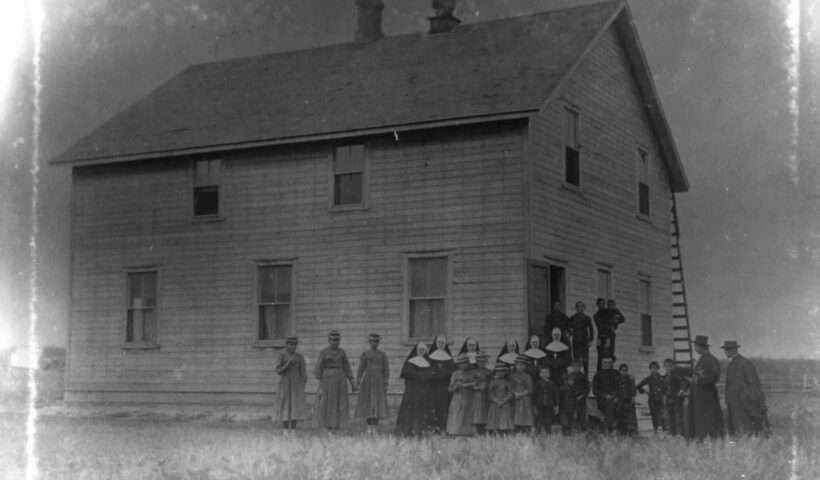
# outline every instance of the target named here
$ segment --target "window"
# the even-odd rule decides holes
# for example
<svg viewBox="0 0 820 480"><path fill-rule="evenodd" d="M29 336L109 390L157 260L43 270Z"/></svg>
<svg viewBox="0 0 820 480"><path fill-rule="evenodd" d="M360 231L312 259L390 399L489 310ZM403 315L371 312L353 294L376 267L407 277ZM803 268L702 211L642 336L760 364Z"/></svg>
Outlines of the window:
<svg viewBox="0 0 820 480"><path fill-rule="evenodd" d="M364 201L365 169L365 148L363 144L340 146L335 148L333 166L334 175L333 182L333 206L363 205Z"/></svg>
<svg viewBox="0 0 820 480"><path fill-rule="evenodd" d="M126 333L126 343L139 343L152 344L156 343L157 317L157 271L135 271L127 273L127 310Z"/></svg>
<svg viewBox="0 0 820 480"><path fill-rule="evenodd" d="M576 186L580 186L580 148L579 125L579 114L575 111L565 107L563 109L563 139L564 151L565 173L565 183Z"/></svg>
<svg viewBox="0 0 820 480"><path fill-rule="evenodd" d="M215 216L219 214L219 188L221 168L221 160L200 160L195 162L194 187L194 216Z"/></svg>
<svg viewBox="0 0 820 480"><path fill-rule="evenodd" d="M638 171L638 198L639 214L649 216L650 210L649 187L649 171L650 159L648 151L639 148Z"/></svg>
<svg viewBox="0 0 820 480"><path fill-rule="evenodd" d="M598 297L608 300L613 298L612 291L612 274L610 270L606 268L599 266L597 269L597 283Z"/></svg>
<svg viewBox="0 0 820 480"><path fill-rule="evenodd" d="M284 340L287 335L293 333L292 312L292 277L293 267L289 264L282 264L278 265L263 265L258 267L258 315L257 340Z"/></svg>
<svg viewBox="0 0 820 480"><path fill-rule="evenodd" d="M642 346L653 346L652 321L652 305L651 284L649 280L643 279L639 279L639 304L641 324L641 330Z"/></svg>
<svg viewBox="0 0 820 480"><path fill-rule="evenodd" d="M411 339L432 338L444 331L446 316L449 285L448 257L427 257L425 258L408 258L408 335Z"/></svg>

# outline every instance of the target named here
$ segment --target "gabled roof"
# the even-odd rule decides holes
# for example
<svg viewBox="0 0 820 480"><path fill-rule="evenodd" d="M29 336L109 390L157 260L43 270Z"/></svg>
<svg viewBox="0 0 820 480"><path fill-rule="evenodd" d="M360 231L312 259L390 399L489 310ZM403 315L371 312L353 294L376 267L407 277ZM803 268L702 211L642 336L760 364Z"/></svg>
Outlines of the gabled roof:
<svg viewBox="0 0 820 480"><path fill-rule="evenodd" d="M579 7L456 27L452 32L433 35L419 33L390 37L367 43L351 43L196 65L187 69L117 115L53 160L57 163L104 163L297 142L440 125L470 123L507 118L526 117L539 109L607 27L624 14L637 42L629 11L622 2L608 1ZM654 103L658 104L642 51L632 58L641 63L635 70L644 70ZM667 135L674 151L674 143L664 120L661 135ZM673 182L673 186L687 185L685 175ZM675 151L673 163L681 164Z"/></svg>

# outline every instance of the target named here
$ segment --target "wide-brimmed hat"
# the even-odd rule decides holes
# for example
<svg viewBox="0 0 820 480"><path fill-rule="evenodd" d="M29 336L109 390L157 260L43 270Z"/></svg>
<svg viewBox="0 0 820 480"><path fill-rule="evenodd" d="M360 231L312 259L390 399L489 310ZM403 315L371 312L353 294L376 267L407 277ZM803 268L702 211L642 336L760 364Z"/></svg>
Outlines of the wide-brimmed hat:
<svg viewBox="0 0 820 480"><path fill-rule="evenodd" d="M507 365L503 363L500 362L495 364L493 371L496 373L506 373L508 369Z"/></svg>
<svg viewBox="0 0 820 480"><path fill-rule="evenodd" d="M708 336L701 335L697 335L694 340L690 343L700 346L708 348L709 347L708 340Z"/></svg>
<svg viewBox="0 0 820 480"><path fill-rule="evenodd" d="M515 364L525 364L525 365L529 363L529 359L526 356L522 355L518 355L516 359L515 360Z"/></svg>
<svg viewBox="0 0 820 480"><path fill-rule="evenodd" d="M720 348L727 350L730 350L737 349L741 346L735 340L731 340L729 341L724 341L724 343Z"/></svg>
<svg viewBox="0 0 820 480"><path fill-rule="evenodd" d="M468 358L466 354L462 353L463 354L459 354L455 359L455 363L458 364L463 364L468 362Z"/></svg>
<svg viewBox="0 0 820 480"><path fill-rule="evenodd" d="M288 336L285 338L285 342L288 343L298 344L299 342L299 340L297 336L293 335L292 336Z"/></svg>
<svg viewBox="0 0 820 480"><path fill-rule="evenodd" d="M339 331L334 329L334 330L329 331L328 336L329 339L340 339L341 335Z"/></svg>
<svg viewBox="0 0 820 480"><path fill-rule="evenodd" d="M381 335L380 335L377 333L370 333L368 337L368 340L371 341L381 341Z"/></svg>

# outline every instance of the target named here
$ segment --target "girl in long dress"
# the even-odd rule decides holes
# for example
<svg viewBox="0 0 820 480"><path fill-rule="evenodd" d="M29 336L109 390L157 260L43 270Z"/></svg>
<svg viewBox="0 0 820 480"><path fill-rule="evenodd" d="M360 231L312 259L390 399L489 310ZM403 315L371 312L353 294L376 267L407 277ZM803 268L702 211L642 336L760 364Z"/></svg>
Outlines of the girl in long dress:
<svg viewBox="0 0 820 480"><path fill-rule="evenodd" d="M428 384L430 399L429 426L431 431L440 433L446 431L449 406L452 395L449 390L449 384L452 375L456 368L445 334L440 334L436 338L428 353L427 358L431 366L431 377Z"/></svg>
<svg viewBox="0 0 820 480"><path fill-rule="evenodd" d="M494 368L494 377L491 381L488 388L489 407L487 419L487 431L494 434L504 434L512 431L514 427L513 420L513 407L512 402L514 398L512 387L507 377L508 368L502 364L496 364Z"/></svg>
<svg viewBox="0 0 820 480"><path fill-rule="evenodd" d="M517 340L513 339L509 339L502 348L497 358L496 363L502 362L509 367L507 368L513 368L518 357L520 353L520 348Z"/></svg>
<svg viewBox="0 0 820 480"><path fill-rule="evenodd" d="M355 413L355 418L366 419L368 432L373 433L379 420L388 417L388 408L386 394L389 372L388 357L377 349L382 337L375 333L371 333L368 338L370 349L362 353L358 369L356 382L359 386L359 391Z"/></svg>
<svg viewBox="0 0 820 480"><path fill-rule="evenodd" d="M535 418L533 408L532 396L534 391L534 386L532 378L526 370L528 361L523 355L518 357L515 363L515 372L511 374L509 378L514 396L513 405L513 421L516 431L522 433L528 433L535 424Z"/></svg>
<svg viewBox="0 0 820 480"><path fill-rule="evenodd" d="M431 429L432 411L431 405L434 400L430 393L430 388L434 375L432 366L426 357L427 348L425 342L420 342L411 351L402 367L400 378L405 379L405 387L396 422L396 434L404 436L420 436Z"/></svg>
<svg viewBox="0 0 820 480"><path fill-rule="evenodd" d="M297 421L306 418L305 386L307 381L306 363L303 356L296 352L298 338L290 335L286 340L286 350L279 355L275 371L280 377L277 393L277 417L286 430L295 429Z"/></svg>
<svg viewBox="0 0 820 480"><path fill-rule="evenodd" d="M486 422L489 405L487 394L488 385L492 378L493 372L486 368L488 356L481 350L477 356L477 368L467 370L473 374L474 381L473 392L473 424L477 434L482 435L486 432Z"/></svg>
<svg viewBox="0 0 820 480"><path fill-rule="evenodd" d="M316 409L316 426L331 429L337 429L346 425L349 419L349 406L347 384L348 380L352 390L356 394L356 386L348 359L344 350L340 348L340 333L336 330L332 330L328 337L329 346L320 352L315 369L315 375L319 382L319 396Z"/></svg>
<svg viewBox="0 0 820 480"><path fill-rule="evenodd" d="M472 406L474 381L473 375L468 370L468 357L465 352L464 354L459 354L456 360L457 369L451 377L449 388L452 395L448 413L446 433L456 436L474 435L473 419L474 415Z"/></svg>
<svg viewBox="0 0 820 480"><path fill-rule="evenodd" d="M571 352L568 346L561 341L562 331L556 326L552 331L552 340L545 348L546 358L545 365L549 367L551 372L551 379L560 387L562 384L567 368L571 362Z"/></svg>

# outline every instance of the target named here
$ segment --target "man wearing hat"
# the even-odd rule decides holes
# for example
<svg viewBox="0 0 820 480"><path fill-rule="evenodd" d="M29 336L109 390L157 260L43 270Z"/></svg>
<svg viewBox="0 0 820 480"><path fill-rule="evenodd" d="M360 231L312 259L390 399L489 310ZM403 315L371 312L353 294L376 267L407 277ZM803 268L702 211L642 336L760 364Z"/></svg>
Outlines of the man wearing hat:
<svg viewBox="0 0 820 480"><path fill-rule="evenodd" d="M692 415L694 422L694 437L701 440L707 437L716 438L723 436L723 419L716 384L720 376L720 368L719 361L709 351L708 336L698 335L693 342L696 353L700 356L695 365L692 385L691 402Z"/></svg>
<svg viewBox="0 0 820 480"><path fill-rule="evenodd" d="M738 353L740 345L735 341L725 341L721 347L729 361L727 368L725 397L726 407L727 430L730 435L758 434L762 431L766 412L765 399L757 372L752 362Z"/></svg>

